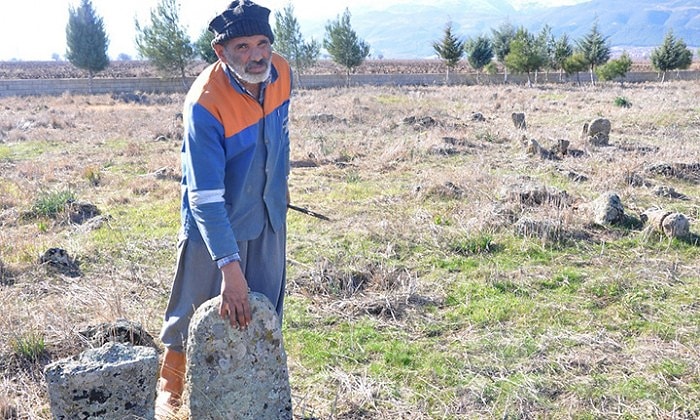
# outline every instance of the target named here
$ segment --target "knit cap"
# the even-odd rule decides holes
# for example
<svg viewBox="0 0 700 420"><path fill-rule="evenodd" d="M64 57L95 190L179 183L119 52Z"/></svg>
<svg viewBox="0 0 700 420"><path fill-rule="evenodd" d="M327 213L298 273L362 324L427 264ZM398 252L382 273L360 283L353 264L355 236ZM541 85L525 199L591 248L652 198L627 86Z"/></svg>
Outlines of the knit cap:
<svg viewBox="0 0 700 420"><path fill-rule="evenodd" d="M212 19L208 28L214 35L211 45L220 44L229 39L243 36L264 35L269 39L271 43L275 41L269 21L270 10L249 0L234 0L230 4L224 11Z"/></svg>

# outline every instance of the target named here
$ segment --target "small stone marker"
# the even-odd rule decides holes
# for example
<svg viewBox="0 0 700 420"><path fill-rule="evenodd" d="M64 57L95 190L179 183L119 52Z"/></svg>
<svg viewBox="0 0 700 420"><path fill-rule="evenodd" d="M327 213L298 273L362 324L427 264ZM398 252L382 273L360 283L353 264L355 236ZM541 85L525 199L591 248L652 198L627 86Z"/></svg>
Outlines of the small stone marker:
<svg viewBox="0 0 700 420"><path fill-rule="evenodd" d="M511 118L515 128L525 130L527 127L526 122L526 118L524 113L515 113L515 112L511 114Z"/></svg>
<svg viewBox="0 0 700 420"><path fill-rule="evenodd" d="M595 215L595 222L602 225L612 225L622 223L625 219L624 208L620 198L615 192L606 192L597 198L593 203L593 207Z"/></svg>
<svg viewBox="0 0 700 420"><path fill-rule="evenodd" d="M684 214L675 212L665 211L661 209L651 208L646 210L642 214L642 221L646 223L652 229L662 233L671 238L676 237L680 238L688 236L690 232L690 224L689 220Z"/></svg>
<svg viewBox="0 0 700 420"><path fill-rule="evenodd" d="M611 124L610 120L602 118L597 118L590 122L590 124L585 124L583 130L583 135L592 145L599 146L609 146L609 137L611 130Z"/></svg>
<svg viewBox="0 0 700 420"><path fill-rule="evenodd" d="M153 419L155 415L154 404L158 365L158 357L155 348L109 342L102 347L87 350L75 357L63 359L47 365L44 371L48 386L51 411L54 419Z"/></svg>
<svg viewBox="0 0 700 420"><path fill-rule="evenodd" d="M244 330L238 330L231 327L228 319L222 319L218 312L221 296L214 298L201 305L195 312L190 323L187 350L188 365L184 401L189 408L191 419L220 419L224 420L243 419L292 419L291 391L280 323L276 312L267 298L262 294L251 292L249 296L252 318L251 324Z"/></svg>

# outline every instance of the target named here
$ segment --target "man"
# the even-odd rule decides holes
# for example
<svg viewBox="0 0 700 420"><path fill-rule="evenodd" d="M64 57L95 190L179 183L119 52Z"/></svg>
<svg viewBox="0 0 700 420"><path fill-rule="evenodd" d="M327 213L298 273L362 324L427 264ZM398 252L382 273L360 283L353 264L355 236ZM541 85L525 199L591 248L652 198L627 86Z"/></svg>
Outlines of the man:
<svg viewBox="0 0 700 420"><path fill-rule="evenodd" d="M180 404L186 360L187 329L194 310L204 302L220 294L222 301L219 311L221 316L228 319L233 328L246 328L251 320L248 291L260 292L270 299L281 320L285 285L286 212L288 201L289 147L288 114L292 75L288 63L272 51L273 34L269 22L270 10L247 0L236 0L210 22L209 29L215 36L211 44L220 60L205 69L194 82L185 100L183 115L185 130L181 153L183 178L182 183L181 227L178 248L177 268L169 301L165 313L161 339L166 348L156 402L156 415L164 418L175 413Z"/></svg>

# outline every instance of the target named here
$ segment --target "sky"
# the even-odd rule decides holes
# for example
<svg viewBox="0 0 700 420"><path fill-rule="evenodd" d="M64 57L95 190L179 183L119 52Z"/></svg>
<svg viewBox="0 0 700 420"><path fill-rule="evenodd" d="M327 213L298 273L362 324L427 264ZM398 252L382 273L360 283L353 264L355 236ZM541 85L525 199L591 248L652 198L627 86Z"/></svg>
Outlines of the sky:
<svg viewBox="0 0 700 420"><path fill-rule="evenodd" d="M64 57L66 49L66 25L68 21L69 7L78 7L81 0L2 0L0 7L0 61L21 60L21 61L50 60L56 55ZM91 0L97 15L103 18L105 30L109 38L108 56L112 59L123 53L138 59L134 44L135 34L135 18L144 26L150 25L150 11L156 7L160 0ZM398 4L415 3L419 0L293 0L294 15L300 23L302 34L304 30L303 21L309 19L335 20L347 7L352 14L358 11ZM180 14L181 22L193 40L199 36L213 16L229 4L230 0L180 0ZM586 0L511 0L511 4L517 8L529 3L535 3L555 6L559 5L580 3ZM283 9L291 0L257 0L257 3L269 8L274 12Z"/></svg>

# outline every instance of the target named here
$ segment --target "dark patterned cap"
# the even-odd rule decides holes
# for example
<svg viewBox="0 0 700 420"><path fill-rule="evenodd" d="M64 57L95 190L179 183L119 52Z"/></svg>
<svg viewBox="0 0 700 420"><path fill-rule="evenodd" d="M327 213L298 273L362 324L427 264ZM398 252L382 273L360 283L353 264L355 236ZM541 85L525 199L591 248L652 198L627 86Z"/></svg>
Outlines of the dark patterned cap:
<svg viewBox="0 0 700 420"><path fill-rule="evenodd" d="M269 21L270 10L262 6L256 4L249 0L234 0L224 11L211 20L208 29L215 35L211 45L219 44L229 39L242 36L263 35L267 36L271 43L275 41Z"/></svg>

